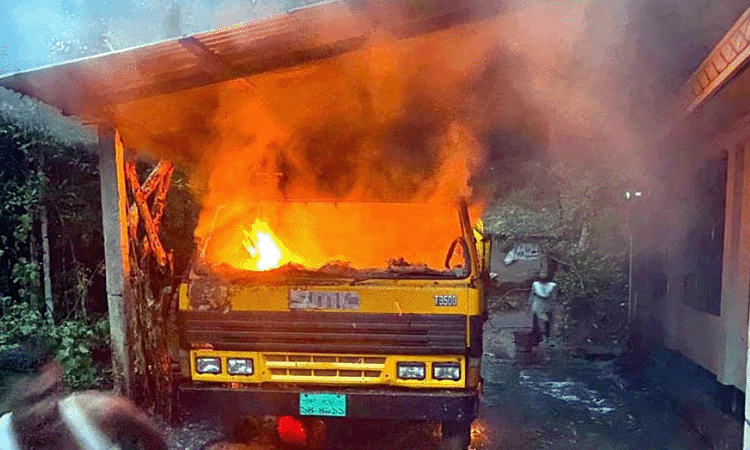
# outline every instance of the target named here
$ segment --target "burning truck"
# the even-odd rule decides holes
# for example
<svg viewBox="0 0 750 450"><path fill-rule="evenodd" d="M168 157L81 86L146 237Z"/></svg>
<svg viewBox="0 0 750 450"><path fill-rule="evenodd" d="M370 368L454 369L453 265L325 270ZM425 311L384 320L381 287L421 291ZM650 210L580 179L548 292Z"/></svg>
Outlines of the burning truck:
<svg viewBox="0 0 750 450"><path fill-rule="evenodd" d="M441 422L446 448L466 448L476 408L482 350L483 292L490 244L472 229L468 204L455 199L483 197L472 189L476 177L502 183L508 174L485 167L490 159L501 168L510 166L503 155L516 142L505 135L526 135L529 128L547 129L541 113L526 97L528 84L520 74L528 55L504 49L527 31L516 14L499 15L498 1L322 2L257 22L243 24L3 78L3 84L20 92L39 91L39 97L66 112L110 126L102 142L116 167L123 147L145 150L187 169L201 196L201 212L195 232L197 251L193 269L179 290L180 359L184 380L179 389L183 405L194 404L213 416L269 415L289 418L278 423L299 424L298 418L418 419ZM104 223L119 222L120 239L137 234L138 207L131 214ZM108 294L114 303L127 303L119 280ZM112 255L124 256L117 239L107 241ZM146 190L130 182L134 196ZM114 188L101 198L116 198Z"/></svg>
<svg viewBox="0 0 750 450"><path fill-rule="evenodd" d="M404 39L374 36L371 45L330 58L148 101L132 102L119 110L122 117L139 117L139 121L123 122L119 129L132 145L153 148L154 140L143 139L142 123L158 129L159 141L180 149L179 158L191 167L191 182L201 194L201 211L195 231L196 255L192 271L180 289L179 308L182 368L181 405L195 405L210 415L236 420L246 416L278 416L282 435L346 418L441 421L445 448L466 448L476 412L482 350L483 295L490 244L474 231L471 218L479 218L482 197L473 184L490 150L491 137L533 115L517 95L509 94L496 50L498 21L471 21Z"/></svg>
<svg viewBox="0 0 750 450"><path fill-rule="evenodd" d="M472 224L465 200L454 204L281 201L242 205L251 221L221 220L235 205L223 205L213 211L188 280L181 286L179 306L183 373L186 380L180 387L181 403L238 422L246 416L277 416L279 435L288 442L313 444L312 429L335 418L441 421L443 448L466 449L470 441L470 427L477 411L484 314L483 292L489 243Z"/></svg>

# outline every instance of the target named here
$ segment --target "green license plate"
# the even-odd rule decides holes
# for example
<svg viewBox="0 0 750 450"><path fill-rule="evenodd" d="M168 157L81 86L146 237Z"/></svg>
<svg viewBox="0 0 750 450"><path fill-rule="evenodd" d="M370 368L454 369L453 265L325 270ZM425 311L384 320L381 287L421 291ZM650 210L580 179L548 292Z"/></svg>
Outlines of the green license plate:
<svg viewBox="0 0 750 450"><path fill-rule="evenodd" d="M299 403L300 416L318 416L341 417L346 417L346 394L320 393L301 393Z"/></svg>

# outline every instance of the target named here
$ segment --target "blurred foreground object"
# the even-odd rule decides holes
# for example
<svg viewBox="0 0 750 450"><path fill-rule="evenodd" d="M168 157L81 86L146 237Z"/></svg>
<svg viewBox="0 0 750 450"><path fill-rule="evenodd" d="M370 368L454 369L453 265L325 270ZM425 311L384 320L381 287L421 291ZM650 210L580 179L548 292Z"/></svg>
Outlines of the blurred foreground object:
<svg viewBox="0 0 750 450"><path fill-rule="evenodd" d="M10 407L11 411L0 418L0 448L10 450L62 449L67 450L145 449L166 450L166 445L160 433L148 417L125 398L98 391L79 392L66 395L62 380L62 372L58 363L50 363L43 368L40 375L35 378L25 380L16 385L11 392Z"/></svg>

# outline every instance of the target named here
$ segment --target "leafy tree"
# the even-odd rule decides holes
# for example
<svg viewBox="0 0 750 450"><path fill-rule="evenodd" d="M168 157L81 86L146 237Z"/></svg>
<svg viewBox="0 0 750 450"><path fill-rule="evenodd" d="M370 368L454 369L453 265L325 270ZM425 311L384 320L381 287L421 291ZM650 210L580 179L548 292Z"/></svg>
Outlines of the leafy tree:
<svg viewBox="0 0 750 450"><path fill-rule="evenodd" d="M44 182L44 173L40 170L38 156L36 150L42 146L54 145L38 132L26 129L16 125L6 124L0 128L0 204L3 219L0 223L0 242L3 246L0 250L0 286L2 290L5 304L11 297L38 305L40 297L40 275L38 263L35 257L37 241L33 231L35 215L37 214Z"/></svg>
<svg viewBox="0 0 750 450"><path fill-rule="evenodd" d="M629 210L622 195L630 186L629 180L615 167L585 163L558 164L553 168L531 160L524 169L529 176L525 187L505 191L485 215L485 229L504 237L506 247L531 240L539 243L550 264L556 266L553 280L558 283L563 309L562 328L567 345L575 345L590 341L604 343L624 340L627 331L625 302L627 297L628 225Z"/></svg>
<svg viewBox="0 0 750 450"><path fill-rule="evenodd" d="M49 357L54 357L62 364L66 381L72 388L88 388L100 386L104 383L107 370L106 364L95 364L93 354L108 350L109 342L108 322L105 317L93 322L81 320L68 320L56 326L48 324L40 311L23 301L10 305L0 319L0 369L11 370L29 370L36 366L44 363Z"/></svg>
<svg viewBox="0 0 750 450"><path fill-rule="evenodd" d="M81 146L65 145L38 128L17 124L0 116L0 257L0 364L7 363L20 348L28 350L19 354L28 356L31 348L48 348L63 363L67 380L76 387L89 387L101 380L101 370L93 368L92 349L106 347L104 304L93 300L107 297L91 293L103 287L102 264L103 258L99 191L96 155ZM52 283L45 289L42 282L42 261L49 263L47 267ZM47 259L41 257L47 242L50 251ZM45 292L52 302L48 305L42 304ZM91 306L96 315L86 314Z"/></svg>

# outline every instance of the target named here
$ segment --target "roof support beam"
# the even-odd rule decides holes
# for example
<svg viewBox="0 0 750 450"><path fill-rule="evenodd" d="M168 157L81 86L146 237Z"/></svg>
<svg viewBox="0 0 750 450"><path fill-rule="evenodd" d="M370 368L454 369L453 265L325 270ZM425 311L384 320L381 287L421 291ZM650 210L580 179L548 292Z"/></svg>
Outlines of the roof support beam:
<svg viewBox="0 0 750 450"><path fill-rule="evenodd" d="M288 68L310 62L329 58L362 48L367 44L367 36L349 39L314 47L274 54L268 57L247 62L231 69L234 76L223 76L217 72L213 72L215 78L208 83L204 75L192 75L175 80L156 81L149 86L147 92L142 88L125 89L118 92L110 98L113 103L123 103L152 95L156 92L163 94L171 93L229 80L240 77L245 77L270 71Z"/></svg>
<svg viewBox="0 0 750 450"><path fill-rule="evenodd" d="M198 57L204 70L213 75L215 79L220 80L233 79L236 75L229 64L222 58L214 53L203 43L191 35L190 37L179 39L178 42L188 51Z"/></svg>
<svg viewBox="0 0 750 450"><path fill-rule="evenodd" d="M33 97L64 111L66 115L78 115L88 120L113 123L111 107L118 104L213 84L317 61L360 49L371 43L370 37L374 33L404 39L496 16L503 9L502 2L491 2L494 6L488 7L487 0L436 0L423 8L398 9L399 2L388 0L359 0L354 2L322 0L294 11L247 24L243 23L178 39L149 44L13 74L0 76L0 85ZM392 14L390 7L382 7L393 3L401 13Z"/></svg>
<svg viewBox="0 0 750 450"><path fill-rule="evenodd" d="M680 97L682 109L679 116L684 117L704 102L713 94L718 91L721 86L747 62L750 57L750 7L740 17L683 86L680 93Z"/></svg>

